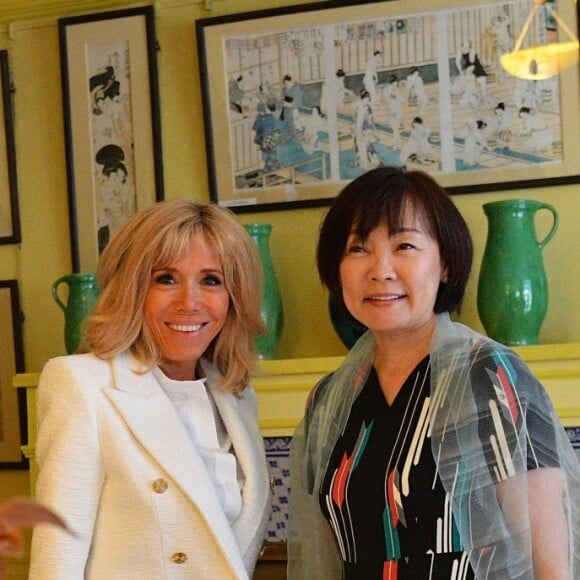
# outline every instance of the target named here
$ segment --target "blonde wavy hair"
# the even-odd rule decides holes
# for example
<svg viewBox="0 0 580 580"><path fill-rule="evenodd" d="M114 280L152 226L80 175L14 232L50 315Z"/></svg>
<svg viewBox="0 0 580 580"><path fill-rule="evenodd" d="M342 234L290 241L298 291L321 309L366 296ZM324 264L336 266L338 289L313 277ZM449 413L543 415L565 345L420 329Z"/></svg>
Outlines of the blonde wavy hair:
<svg viewBox="0 0 580 580"><path fill-rule="evenodd" d="M154 269L159 269L180 258L193 236L206 235L214 244L221 258L225 283L230 299L229 309L224 326L207 349L204 358L212 362L223 377L222 387L239 393L247 386L256 358L253 342L256 336L264 331L260 310L262 275L261 265L255 244L230 211L213 204L204 204L186 200L172 200L158 203L132 216L117 233L100 256L97 271L97 279L101 294L84 327L85 342L98 358L109 359L129 349L138 360L151 368L160 362L162 353L144 319L143 307Z"/></svg>

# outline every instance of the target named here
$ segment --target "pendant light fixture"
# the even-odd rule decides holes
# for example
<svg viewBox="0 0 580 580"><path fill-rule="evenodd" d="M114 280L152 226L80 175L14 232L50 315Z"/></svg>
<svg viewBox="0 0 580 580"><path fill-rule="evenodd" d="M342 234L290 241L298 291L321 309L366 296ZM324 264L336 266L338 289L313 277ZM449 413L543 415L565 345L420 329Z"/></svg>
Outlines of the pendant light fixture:
<svg viewBox="0 0 580 580"><path fill-rule="evenodd" d="M556 11L544 0L534 0L534 6L524 25L512 51L500 57L501 64L506 71L518 78L529 80L544 80L556 75L562 70L579 62L579 42L577 38ZM545 7L548 14L552 16L559 26L568 36L570 40L559 42L550 42L546 44L537 44L534 37L531 47L523 49L521 47L531 25L541 7Z"/></svg>

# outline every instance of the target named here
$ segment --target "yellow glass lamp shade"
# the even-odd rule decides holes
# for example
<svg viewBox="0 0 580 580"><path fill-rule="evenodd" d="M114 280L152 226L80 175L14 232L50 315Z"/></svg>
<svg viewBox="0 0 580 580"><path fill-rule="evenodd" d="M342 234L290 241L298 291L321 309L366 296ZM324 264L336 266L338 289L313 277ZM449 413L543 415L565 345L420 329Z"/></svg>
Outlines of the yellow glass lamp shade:
<svg viewBox="0 0 580 580"><path fill-rule="evenodd" d="M577 39L568 42L552 43L533 47L521 50L515 50L500 57L501 63L504 69L515 77L528 80L543 80L556 75L561 71L577 63L579 59L579 43Z"/></svg>

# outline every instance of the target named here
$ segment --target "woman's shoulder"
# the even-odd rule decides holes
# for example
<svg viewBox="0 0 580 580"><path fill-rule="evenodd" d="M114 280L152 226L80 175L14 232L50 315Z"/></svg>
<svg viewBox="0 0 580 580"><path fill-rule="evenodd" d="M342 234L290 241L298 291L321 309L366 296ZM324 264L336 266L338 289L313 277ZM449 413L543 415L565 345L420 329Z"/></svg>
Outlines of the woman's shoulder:
<svg viewBox="0 0 580 580"><path fill-rule="evenodd" d="M512 364L525 367L523 359L511 348L460 323L452 321L446 313L438 316L436 340L430 354L433 360L440 361L445 367L466 365L470 366L480 363L484 364L493 361L499 364Z"/></svg>
<svg viewBox="0 0 580 580"><path fill-rule="evenodd" d="M478 385L487 382L490 386L490 392L502 393L511 390L521 399L534 399L543 400L545 391L544 387L527 364L520 355L510 348L506 346L491 340L483 340L473 352L472 362L471 377L479 377Z"/></svg>
<svg viewBox="0 0 580 580"><path fill-rule="evenodd" d="M525 362L518 353L509 347L486 337L482 337L477 341L475 341L471 349L471 353L474 363L491 364L501 367L508 368L517 368L523 370L529 370Z"/></svg>
<svg viewBox="0 0 580 580"><path fill-rule="evenodd" d="M95 369L102 367L108 363L104 360L97 357L91 353L84 353L82 354L75 354L59 356L54 357L48 360L44 366L41 375L56 369L68 369L72 370Z"/></svg>
<svg viewBox="0 0 580 580"><path fill-rule="evenodd" d="M443 318L439 327L443 330L440 334L438 345L431 353L432 366L437 374L443 373L442 377L452 375L457 379L461 377L476 376L481 380L487 382L496 382L497 376L513 385L522 384L528 384L534 391L539 383L522 357L511 348L488 337L478 333L460 324L450 323Z"/></svg>
<svg viewBox="0 0 580 580"><path fill-rule="evenodd" d="M39 378L39 388L48 383L53 384L74 383L107 385L110 381L112 364L119 368L129 366L134 358L127 352L109 359L102 359L91 353L84 353L53 357L44 366Z"/></svg>
<svg viewBox="0 0 580 580"><path fill-rule="evenodd" d="M83 405L91 406L103 386L110 382L107 376L105 368L106 362L91 354L74 354L76 355L60 356L52 358L45 364L40 376L38 386L38 400L39 408L48 408L49 401L54 401L59 409L69 408L73 405L77 406L81 400L86 402Z"/></svg>

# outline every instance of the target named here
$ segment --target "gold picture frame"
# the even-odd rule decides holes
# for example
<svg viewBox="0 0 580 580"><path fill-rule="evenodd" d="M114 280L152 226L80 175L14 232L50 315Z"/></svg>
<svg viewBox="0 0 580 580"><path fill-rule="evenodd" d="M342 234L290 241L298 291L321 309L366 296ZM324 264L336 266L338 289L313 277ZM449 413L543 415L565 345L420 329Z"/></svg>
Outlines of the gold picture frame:
<svg viewBox="0 0 580 580"><path fill-rule="evenodd" d="M213 200L238 212L285 209L329 204L340 188L362 172L379 164L404 166L429 172L453 194L496 191L580 182L580 150L577 146L577 128L580 124L579 69L572 67L549 81L521 81L504 73L498 58L511 47L533 6L532 0L483 1L453 0L389 0L368 2L324 2L203 19L196 22L211 195ZM573 2L561 2L557 10L578 32L578 15ZM538 26L540 35L549 33L547 19L541 15Z"/></svg>
<svg viewBox="0 0 580 580"><path fill-rule="evenodd" d="M126 219L136 211L163 199L163 173L153 6L135 8L59 19L59 33L63 95L73 272L94 271L101 251Z"/></svg>

